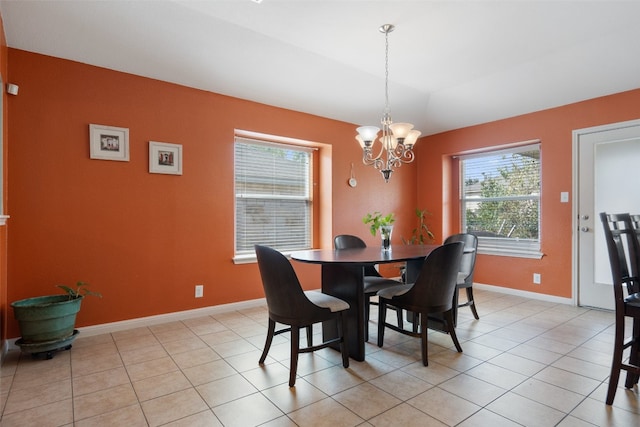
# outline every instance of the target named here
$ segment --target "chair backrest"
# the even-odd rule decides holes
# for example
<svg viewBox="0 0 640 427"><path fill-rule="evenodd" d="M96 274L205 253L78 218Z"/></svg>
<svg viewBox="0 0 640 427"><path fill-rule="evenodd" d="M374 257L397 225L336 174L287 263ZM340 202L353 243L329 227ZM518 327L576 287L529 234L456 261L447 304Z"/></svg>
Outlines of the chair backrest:
<svg viewBox="0 0 640 427"><path fill-rule="evenodd" d="M342 234L334 237L334 246L336 250L344 249L365 248L367 247L365 242L360 238L356 236L352 235ZM374 276L378 277L380 275L373 265L368 265L364 267L364 276Z"/></svg>
<svg viewBox="0 0 640 427"><path fill-rule="evenodd" d="M453 299L456 286L458 271L464 248L463 242L455 242L443 245L435 249L426 257L415 283L411 289L403 295L394 298L410 306L416 307L416 311L420 311L420 308L427 308L429 312L444 312L453 308Z"/></svg>
<svg viewBox="0 0 640 427"><path fill-rule="evenodd" d="M638 243L636 254L638 258L638 263L632 263L632 267L634 267L637 269L632 269L631 274L636 277L640 278L640 214L631 214L630 217L632 226L635 232L636 240ZM635 283L636 286L633 287L633 289L630 289L630 293L635 293L640 292L640 283Z"/></svg>
<svg viewBox="0 0 640 427"><path fill-rule="evenodd" d="M268 308L270 314L277 318L292 320L299 318L306 317L321 310L328 310L317 306L309 301L303 290L296 274L289 260L282 254L276 250L265 246L255 245L255 250Z"/></svg>
<svg viewBox="0 0 640 427"><path fill-rule="evenodd" d="M445 239L444 244L456 242L464 242L464 251L461 262L459 271L465 274L464 282L465 286L471 286L473 282L473 276L475 268L477 248L478 246L478 240L475 235L467 233L461 233L452 235Z"/></svg>
<svg viewBox="0 0 640 427"><path fill-rule="evenodd" d="M627 288L627 293L634 293L638 291L640 283L638 276L638 271L640 264L640 245L637 233L633 226L631 218L628 213L616 214L607 214L604 212L599 214L603 225L612 275L616 306L616 310L622 308L624 304L625 293L624 286Z"/></svg>
<svg viewBox="0 0 640 427"><path fill-rule="evenodd" d="M343 234L344 235L338 235L334 237L334 245L335 249L340 249L361 248L366 248L366 243L360 238L356 236Z"/></svg>

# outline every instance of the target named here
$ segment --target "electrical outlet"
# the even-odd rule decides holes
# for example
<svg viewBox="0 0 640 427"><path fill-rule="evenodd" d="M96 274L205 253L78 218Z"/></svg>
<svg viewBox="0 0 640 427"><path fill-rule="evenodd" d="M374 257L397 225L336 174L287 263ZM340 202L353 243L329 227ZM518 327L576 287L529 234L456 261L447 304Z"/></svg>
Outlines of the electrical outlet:
<svg viewBox="0 0 640 427"><path fill-rule="evenodd" d="M195 288L195 296L196 298L200 298L203 297L203 285L196 285Z"/></svg>
<svg viewBox="0 0 640 427"><path fill-rule="evenodd" d="M533 273L533 283L536 284L541 284L541 274L537 273Z"/></svg>

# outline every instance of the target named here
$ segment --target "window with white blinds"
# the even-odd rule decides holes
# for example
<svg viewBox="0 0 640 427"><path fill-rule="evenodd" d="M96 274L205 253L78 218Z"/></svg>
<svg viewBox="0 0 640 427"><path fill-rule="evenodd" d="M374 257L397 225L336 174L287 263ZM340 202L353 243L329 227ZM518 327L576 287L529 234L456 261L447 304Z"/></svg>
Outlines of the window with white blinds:
<svg viewBox="0 0 640 427"><path fill-rule="evenodd" d="M283 252L308 249L312 246L311 228L312 224L311 171L312 153L310 149L303 147L236 137L235 142L235 257L255 255L254 244L266 245Z"/></svg>
<svg viewBox="0 0 640 427"><path fill-rule="evenodd" d="M540 147L539 143L513 148L493 151L461 157L461 173L462 177L461 206L463 230L478 237L478 252L500 255L540 258L540 200L541 178Z"/></svg>

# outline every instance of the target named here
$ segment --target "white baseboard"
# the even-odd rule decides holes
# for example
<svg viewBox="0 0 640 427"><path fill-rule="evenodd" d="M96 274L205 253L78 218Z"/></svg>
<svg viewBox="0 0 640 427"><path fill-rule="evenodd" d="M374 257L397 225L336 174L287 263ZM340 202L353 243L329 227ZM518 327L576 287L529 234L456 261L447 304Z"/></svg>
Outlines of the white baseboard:
<svg viewBox="0 0 640 427"><path fill-rule="evenodd" d="M141 327L146 327L164 323L217 314L262 306L266 304L265 298L257 299L195 309L121 321L102 324L78 328L83 337L109 333ZM473 282L476 289L517 296L555 303L572 305L574 304L572 299L513 289ZM2 350L2 355L6 354L6 350L17 350L20 348L15 345L16 338L5 341Z"/></svg>
<svg viewBox="0 0 640 427"><path fill-rule="evenodd" d="M519 296L532 299L555 303L571 305L575 305L573 299L569 298L560 297L538 293L514 289L478 283L474 282L473 287L477 289L490 291L505 294Z"/></svg>
<svg viewBox="0 0 640 427"><path fill-rule="evenodd" d="M126 320L77 328L83 337L91 336L131 329L151 326L164 323L217 314L263 306L266 304L265 298L238 302L183 311ZM19 350L19 347L14 343L19 338L14 338L4 342L8 344L8 350Z"/></svg>

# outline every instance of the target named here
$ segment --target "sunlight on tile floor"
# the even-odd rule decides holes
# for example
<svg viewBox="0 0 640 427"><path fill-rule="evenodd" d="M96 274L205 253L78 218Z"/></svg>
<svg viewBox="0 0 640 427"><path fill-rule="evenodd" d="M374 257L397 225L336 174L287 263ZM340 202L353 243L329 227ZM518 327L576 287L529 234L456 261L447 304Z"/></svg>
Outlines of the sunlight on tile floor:
<svg viewBox="0 0 640 427"><path fill-rule="evenodd" d="M365 362L351 360L349 369L343 370L339 353L329 349L300 356L296 388L288 388L289 337L277 335L264 368L257 365L266 336L267 306L112 333L78 338L70 351L58 352L52 360L35 360L29 355L10 350L0 371L0 426L326 426L636 426L640 425L640 394L637 387L631 390L623 389L623 372L613 407L604 404L612 350L614 313L567 306L485 291L475 290L480 320L473 319L468 308L460 309L457 331L464 353L456 353L449 336L436 332L429 333L429 368L421 365L419 341L387 330L383 349L376 346L377 312L373 306Z"/></svg>

